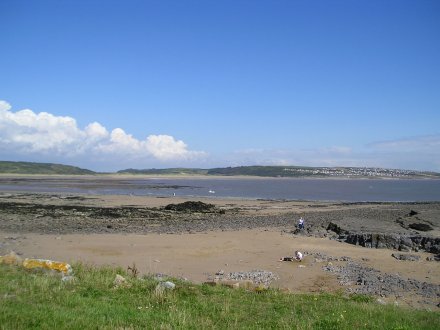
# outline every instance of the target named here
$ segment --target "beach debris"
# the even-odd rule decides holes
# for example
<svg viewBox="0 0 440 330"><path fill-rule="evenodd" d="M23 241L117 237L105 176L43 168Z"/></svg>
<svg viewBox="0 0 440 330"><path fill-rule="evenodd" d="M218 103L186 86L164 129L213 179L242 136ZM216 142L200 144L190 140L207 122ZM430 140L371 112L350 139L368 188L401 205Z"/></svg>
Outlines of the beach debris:
<svg viewBox="0 0 440 330"><path fill-rule="evenodd" d="M10 253L6 255L2 256L0 256L0 264L16 265L20 265L22 262L22 258L15 253L14 251L10 251Z"/></svg>
<svg viewBox="0 0 440 330"><path fill-rule="evenodd" d="M23 268L32 269L39 268L49 270L54 270L62 273L65 275L69 275L73 273L72 267L68 263L49 260L47 259L31 259L25 258L22 264Z"/></svg>

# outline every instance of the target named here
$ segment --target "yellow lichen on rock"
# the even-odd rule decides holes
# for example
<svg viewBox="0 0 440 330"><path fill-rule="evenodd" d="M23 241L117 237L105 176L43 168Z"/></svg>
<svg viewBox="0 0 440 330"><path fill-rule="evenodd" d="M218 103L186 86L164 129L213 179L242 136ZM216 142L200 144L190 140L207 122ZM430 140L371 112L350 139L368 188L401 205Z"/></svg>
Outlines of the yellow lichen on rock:
<svg viewBox="0 0 440 330"><path fill-rule="evenodd" d="M42 259L27 259L27 258L23 261L22 266L28 269L38 268L42 268L50 270L55 270L63 273L67 275L72 273L72 269L70 265L66 263Z"/></svg>

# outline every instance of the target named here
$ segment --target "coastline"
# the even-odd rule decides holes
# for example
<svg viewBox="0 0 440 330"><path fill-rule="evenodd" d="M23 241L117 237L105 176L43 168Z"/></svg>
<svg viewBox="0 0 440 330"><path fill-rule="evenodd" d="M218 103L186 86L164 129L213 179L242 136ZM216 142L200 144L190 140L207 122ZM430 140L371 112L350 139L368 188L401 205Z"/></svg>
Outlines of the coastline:
<svg viewBox="0 0 440 330"><path fill-rule="evenodd" d="M252 271L258 269L272 272L280 278L270 285L294 292L329 292L360 288L355 285L341 285L338 271L353 264L361 264L364 270L370 268L385 274L400 274L401 278L429 284L433 289L422 294L414 291L402 292L396 289L382 298L388 302L419 308L433 308L440 295L440 266L438 261L432 261L433 253L422 249L415 252L412 245L407 251L385 248L368 248L340 241L338 229L365 235L372 232L389 237L408 237L418 234L440 239L440 203L345 203L302 201L248 200L237 199L164 197L114 195L55 194L0 192L1 211L0 234L0 255L13 251L23 256L63 261L74 263L78 261L100 265L111 265L125 268L134 264L143 273L162 273L200 283L215 278L217 273ZM181 212L165 210L166 205L195 201L214 205L213 212L199 212L192 210ZM294 250L302 250L306 256L303 263L279 263L278 258L292 255ZM412 222L431 223L434 228L426 233L418 232L408 227ZM295 232L296 222L300 215L305 216L307 231ZM415 261L396 260L391 254L416 255L419 259ZM336 226L329 229L330 222Z"/></svg>
<svg viewBox="0 0 440 330"><path fill-rule="evenodd" d="M300 176L296 177L292 176L266 176L244 175L216 175L184 174L147 174L107 173L85 174L32 174L10 173L0 173L0 177L6 177L11 178L15 177L46 178L66 178L89 179L103 178L116 179L131 179L135 178L144 179L202 179L239 179L243 180L247 179L252 180L267 179L284 180L282 179L327 180L397 180L433 180L435 181L440 180L440 177L409 177L405 177L363 176L352 176L348 175L344 176Z"/></svg>

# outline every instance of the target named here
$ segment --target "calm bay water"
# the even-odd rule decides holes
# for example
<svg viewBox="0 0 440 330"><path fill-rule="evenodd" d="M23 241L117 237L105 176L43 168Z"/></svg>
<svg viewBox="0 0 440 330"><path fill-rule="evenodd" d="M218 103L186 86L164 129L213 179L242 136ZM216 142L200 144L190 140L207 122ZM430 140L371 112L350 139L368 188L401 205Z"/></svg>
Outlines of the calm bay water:
<svg viewBox="0 0 440 330"><path fill-rule="evenodd" d="M5 191L53 192L99 194L122 194L168 196L217 197L256 199L296 200L339 201L355 202L366 201L440 201L440 180L392 180L370 179L302 179L280 178L260 178L256 179L246 178L176 178L124 179L109 180L105 179L83 180L79 179L36 180L17 182L10 184L0 183L0 190Z"/></svg>

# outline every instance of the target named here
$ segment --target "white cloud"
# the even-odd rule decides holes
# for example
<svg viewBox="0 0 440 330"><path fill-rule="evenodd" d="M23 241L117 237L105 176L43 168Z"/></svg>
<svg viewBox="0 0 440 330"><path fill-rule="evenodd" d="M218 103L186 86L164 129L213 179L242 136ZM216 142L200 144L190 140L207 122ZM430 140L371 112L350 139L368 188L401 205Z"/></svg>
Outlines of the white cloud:
<svg viewBox="0 0 440 330"><path fill-rule="evenodd" d="M369 144L368 147L379 150L393 152L411 152L425 150L436 154L440 153L440 134L435 134L431 135L420 136L409 138L399 139L386 141L376 142Z"/></svg>
<svg viewBox="0 0 440 330"><path fill-rule="evenodd" d="M142 167L142 162L153 161L187 161L205 157L205 152L190 151L184 142L168 135L150 135L144 140L139 140L120 128L115 128L109 133L107 129L98 122L92 122L83 129L79 128L74 118L65 116L56 116L46 112L36 113L28 109L15 112L11 112L11 107L6 101L0 101L0 150L7 150L9 155L12 152L18 155L46 155L62 157L93 158L103 160L108 159L115 163L119 161L124 162L128 159L132 161L139 161L138 166Z"/></svg>
<svg viewBox="0 0 440 330"><path fill-rule="evenodd" d="M200 154L196 152L188 152L187 145L183 141L179 140L175 140L172 136L166 135L150 135L147 139L146 143L146 147L149 152L157 158L163 160L167 160L172 159L175 157L182 158L186 158L196 156Z"/></svg>
<svg viewBox="0 0 440 330"><path fill-rule="evenodd" d="M286 166L290 165L305 166L316 166L320 167L331 166L377 167L435 171L440 173L440 135L431 135L399 140L380 142L370 144L365 148L355 148L343 146L334 146L311 149L294 149L286 150L273 149L259 150L259 149L236 151L233 154L223 157L230 160L230 164L224 164L229 166L252 165L279 165Z"/></svg>
<svg viewBox="0 0 440 330"><path fill-rule="evenodd" d="M100 124L96 122L94 122L86 126L85 131L88 137L92 140L99 140L107 138L109 134L106 128L104 127Z"/></svg>

